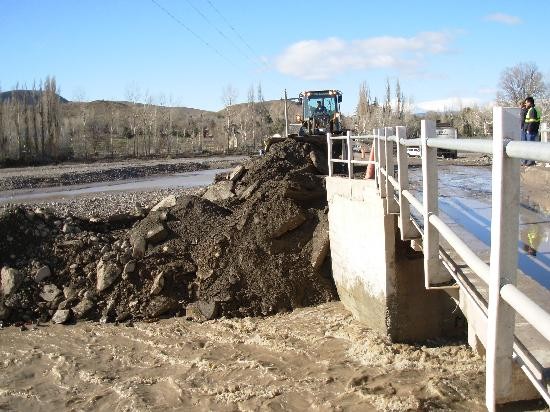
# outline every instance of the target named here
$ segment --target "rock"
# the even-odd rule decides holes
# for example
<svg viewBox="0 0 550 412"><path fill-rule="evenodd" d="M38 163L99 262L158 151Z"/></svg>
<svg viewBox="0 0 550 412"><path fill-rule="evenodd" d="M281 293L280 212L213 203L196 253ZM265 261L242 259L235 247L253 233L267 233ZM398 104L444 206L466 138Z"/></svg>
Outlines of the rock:
<svg viewBox="0 0 550 412"><path fill-rule="evenodd" d="M202 197L203 198L215 202L225 200L231 198L235 196L232 190L233 188L233 181L228 180L226 181L221 181L214 185L210 186Z"/></svg>
<svg viewBox="0 0 550 412"><path fill-rule="evenodd" d="M95 301L98 299L98 295L93 291L92 290L88 290L83 294L84 299L88 299L94 301Z"/></svg>
<svg viewBox="0 0 550 412"><path fill-rule="evenodd" d="M295 208L288 208L283 211L283 215L273 223L270 235L271 238L277 238L294 229L298 227L306 221L306 216L299 209Z"/></svg>
<svg viewBox="0 0 550 412"><path fill-rule="evenodd" d="M134 272L136 267L136 262L133 260L131 260L127 262L124 267L123 272L127 274L132 273Z"/></svg>
<svg viewBox="0 0 550 412"><path fill-rule="evenodd" d="M328 228L328 222L321 222L316 228L313 234L312 241L311 264L314 269L320 268L326 257L330 249L329 233Z"/></svg>
<svg viewBox="0 0 550 412"><path fill-rule="evenodd" d="M4 305L3 301L0 300L0 321L8 319L10 314L10 309Z"/></svg>
<svg viewBox="0 0 550 412"><path fill-rule="evenodd" d="M164 286L164 274L162 271L160 274L156 276L153 282L150 293L153 295L158 295L162 290Z"/></svg>
<svg viewBox="0 0 550 412"><path fill-rule="evenodd" d="M37 270L34 277L35 282L39 283L51 276L51 271L49 267L45 265L44 265Z"/></svg>
<svg viewBox="0 0 550 412"><path fill-rule="evenodd" d="M71 308L76 301L75 297L70 299L67 299L60 302L57 308L59 310L63 310Z"/></svg>
<svg viewBox="0 0 550 412"><path fill-rule="evenodd" d="M217 316L219 307L218 308L218 303L214 301L210 302L202 301L198 301L187 305L186 310L186 318L196 321L201 322L213 319Z"/></svg>
<svg viewBox="0 0 550 412"><path fill-rule="evenodd" d="M58 324L62 324L66 323L69 319L71 314L71 310L69 309L58 309L54 314L51 320L53 323Z"/></svg>
<svg viewBox="0 0 550 412"><path fill-rule="evenodd" d="M79 303L74 307L72 309L73 312L77 318L82 319L80 318L85 318L93 308L94 308L95 304L92 300L85 298Z"/></svg>
<svg viewBox="0 0 550 412"><path fill-rule="evenodd" d="M138 237L134 240L132 250L132 257L135 258L140 258L144 256L145 255L146 247L146 241L144 237Z"/></svg>
<svg viewBox="0 0 550 412"><path fill-rule="evenodd" d="M243 200L250 198L250 197L259 186L261 184L257 181L250 185L243 191L239 194L239 198Z"/></svg>
<svg viewBox="0 0 550 412"><path fill-rule="evenodd" d="M168 236L168 231L163 225L159 223L152 228L148 230L146 234L146 241L152 244L156 244L160 243L165 240Z"/></svg>
<svg viewBox="0 0 550 412"><path fill-rule="evenodd" d="M51 302L55 300L61 293L60 289L55 285L53 284L47 284L43 286L42 291L39 295L44 301Z"/></svg>
<svg viewBox="0 0 550 412"><path fill-rule="evenodd" d="M229 175L228 179L233 182L235 182L239 180L244 174L246 170L244 166L245 165L237 165Z"/></svg>
<svg viewBox="0 0 550 412"><path fill-rule="evenodd" d="M316 151L312 151L309 155L311 161L314 166L320 174L324 175L328 175L328 159L320 152Z"/></svg>
<svg viewBox="0 0 550 412"><path fill-rule="evenodd" d="M135 203L134 208L133 214L136 216L145 216L147 212L144 208L140 203Z"/></svg>
<svg viewBox="0 0 550 412"><path fill-rule="evenodd" d="M176 197L173 195L169 195L163 199L152 208L151 211L156 211L170 208L175 206L176 204Z"/></svg>
<svg viewBox="0 0 550 412"><path fill-rule="evenodd" d="M100 260L97 266L96 274L97 276L97 282L96 287L98 292L101 292L106 289L110 287L118 278L121 274L122 270L117 264L110 262L105 262L102 260Z"/></svg>
<svg viewBox="0 0 550 412"><path fill-rule="evenodd" d="M1 269L0 274L1 279L2 295L7 296L16 292L17 292L23 281L23 275L20 271L6 266Z"/></svg>
<svg viewBox="0 0 550 412"><path fill-rule="evenodd" d="M162 315L168 312L178 310L179 306L178 302L174 299L164 296L157 296L153 298L147 307L146 312L147 316L152 317L157 317Z"/></svg>
<svg viewBox="0 0 550 412"><path fill-rule="evenodd" d="M77 297L78 291L77 289L69 286L67 286L63 288L63 294L66 300L67 299L72 299L76 297Z"/></svg>

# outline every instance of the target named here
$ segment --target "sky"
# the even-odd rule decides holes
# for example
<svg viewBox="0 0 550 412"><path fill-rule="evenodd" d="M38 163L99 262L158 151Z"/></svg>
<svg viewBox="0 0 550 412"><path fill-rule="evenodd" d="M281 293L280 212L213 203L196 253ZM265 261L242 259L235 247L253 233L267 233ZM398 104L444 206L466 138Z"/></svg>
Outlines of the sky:
<svg viewBox="0 0 550 412"><path fill-rule="evenodd" d="M289 97L296 97L303 90L339 89L343 94L342 111L349 115L355 111L361 83L365 82L374 97L384 100L386 80L393 87L398 79L404 96L411 101L416 112L490 104L495 98L502 70L520 63L535 63L547 81L550 77L550 57L545 44L550 2L542 1L535 3L501 0L419 1L351 1L173 0L0 0L0 89L5 91L55 76L62 96L70 100L128 100L137 96L141 102L150 97L153 102L216 111L223 109L223 97L229 89L234 91L237 103L247 101L250 89L257 91L260 84L265 100L281 99L286 88Z"/></svg>

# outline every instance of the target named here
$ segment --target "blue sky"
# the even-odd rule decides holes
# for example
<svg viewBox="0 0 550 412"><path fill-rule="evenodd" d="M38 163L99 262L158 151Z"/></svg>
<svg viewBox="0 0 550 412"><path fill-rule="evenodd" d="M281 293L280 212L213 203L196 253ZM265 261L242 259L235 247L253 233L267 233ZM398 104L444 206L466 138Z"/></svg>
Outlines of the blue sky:
<svg viewBox="0 0 550 412"><path fill-rule="evenodd" d="M237 102L246 101L249 88L260 83L266 100L281 98L285 87L291 97L303 90L337 88L344 93L343 109L346 114L354 111L361 82L366 82L374 95L383 98L386 78L393 84L397 78L406 97L412 98L418 111L459 104L486 104L494 99L501 71L522 62L535 62L547 81L550 77L550 55L544 46L550 2L535 2L532 10L527 2L497 0L475 1L336 1L149 0L0 0L0 88L8 91L18 83L31 85L33 81L55 76L63 96L71 100L79 96L87 100L126 100L130 91L179 105L209 110L221 110L223 90L229 85L238 92Z"/></svg>

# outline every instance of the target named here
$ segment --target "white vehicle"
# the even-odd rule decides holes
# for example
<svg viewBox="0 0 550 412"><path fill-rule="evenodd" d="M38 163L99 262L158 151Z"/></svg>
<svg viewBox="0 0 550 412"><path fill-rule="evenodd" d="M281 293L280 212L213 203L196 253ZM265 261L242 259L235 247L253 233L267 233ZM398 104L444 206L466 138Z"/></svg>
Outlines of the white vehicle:
<svg viewBox="0 0 550 412"><path fill-rule="evenodd" d="M415 157L420 157L422 156L420 147L409 147L408 146L407 151L408 156Z"/></svg>

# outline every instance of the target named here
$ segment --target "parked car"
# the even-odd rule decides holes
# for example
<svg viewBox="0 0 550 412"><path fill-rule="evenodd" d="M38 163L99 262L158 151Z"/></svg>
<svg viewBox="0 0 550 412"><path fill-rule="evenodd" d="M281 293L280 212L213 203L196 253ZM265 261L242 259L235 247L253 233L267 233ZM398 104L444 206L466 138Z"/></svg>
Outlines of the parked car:
<svg viewBox="0 0 550 412"><path fill-rule="evenodd" d="M420 147L408 147L407 150L407 154L412 157L420 157L422 156Z"/></svg>

